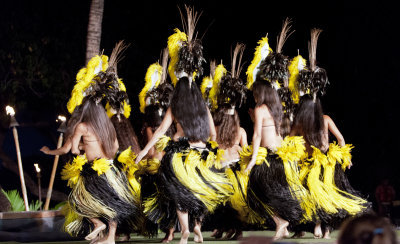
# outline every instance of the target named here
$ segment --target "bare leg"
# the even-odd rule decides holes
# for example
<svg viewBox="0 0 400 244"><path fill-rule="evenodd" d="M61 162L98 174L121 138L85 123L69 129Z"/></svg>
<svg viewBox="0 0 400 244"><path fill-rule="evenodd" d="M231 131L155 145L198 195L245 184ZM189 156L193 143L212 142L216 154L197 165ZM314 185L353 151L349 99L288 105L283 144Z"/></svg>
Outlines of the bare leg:
<svg viewBox="0 0 400 244"><path fill-rule="evenodd" d="M323 237L325 239L331 239L330 235L330 231L329 227L325 227L325 231Z"/></svg>
<svg viewBox="0 0 400 244"><path fill-rule="evenodd" d="M119 236L119 241L129 241L130 239L130 234L124 233Z"/></svg>
<svg viewBox="0 0 400 244"><path fill-rule="evenodd" d="M173 227L171 227L166 234L163 240L161 241L164 243L168 243L173 240L174 236L174 234L175 228Z"/></svg>
<svg viewBox="0 0 400 244"><path fill-rule="evenodd" d="M305 232L303 231L296 231L292 237L293 238L301 238L305 236Z"/></svg>
<svg viewBox="0 0 400 244"><path fill-rule="evenodd" d="M96 238L97 235L106 228L106 226L102 221L97 218L90 218L92 219L88 219L93 223L94 227L93 231L86 236L85 239L87 240L91 240L95 238Z"/></svg>
<svg viewBox="0 0 400 244"><path fill-rule="evenodd" d="M218 239L222 238L222 236L224 231L222 230L224 229L215 229L212 235L210 236L215 238Z"/></svg>
<svg viewBox="0 0 400 244"><path fill-rule="evenodd" d="M109 221L109 230L108 235L103 238L96 243L100 244L115 244L115 235L117 227L117 223L114 221Z"/></svg>
<svg viewBox="0 0 400 244"><path fill-rule="evenodd" d="M201 231L201 221L195 220L195 225L193 230L195 235L194 238L194 242L198 243L202 243L203 241L203 237Z"/></svg>
<svg viewBox="0 0 400 244"><path fill-rule="evenodd" d="M239 229L234 230L236 231L235 234L231 239L233 240L237 240L242 238L242 231L243 230Z"/></svg>
<svg viewBox="0 0 400 244"><path fill-rule="evenodd" d="M229 229L223 238L223 239L227 240L233 238L231 237L235 234L235 230L233 229Z"/></svg>
<svg viewBox="0 0 400 244"><path fill-rule="evenodd" d="M318 239L321 238L322 238L323 234L322 236L321 221L317 221L314 229L314 238Z"/></svg>
<svg viewBox="0 0 400 244"><path fill-rule="evenodd" d="M179 221L181 227L181 231L182 235L179 244L187 244L188 238L190 233L189 230L188 217L188 213L186 212L182 212L178 210L177 209L177 213Z"/></svg>
<svg viewBox="0 0 400 244"><path fill-rule="evenodd" d="M275 215L274 214L273 219L276 225L276 232L274 238L273 236L273 240L278 240L282 239L289 236L287 235L289 234L287 228L289 224L288 221L285 220L280 217L280 216Z"/></svg>

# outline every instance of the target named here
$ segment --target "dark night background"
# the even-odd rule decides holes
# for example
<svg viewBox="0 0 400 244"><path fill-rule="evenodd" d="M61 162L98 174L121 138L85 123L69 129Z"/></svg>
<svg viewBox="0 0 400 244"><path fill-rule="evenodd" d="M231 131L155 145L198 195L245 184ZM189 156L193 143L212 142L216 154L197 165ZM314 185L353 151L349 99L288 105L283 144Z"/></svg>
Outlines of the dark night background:
<svg viewBox="0 0 400 244"><path fill-rule="evenodd" d="M182 30L178 6L183 7L184 3L195 6L197 10L203 11L197 29L201 35L207 30L203 39L205 59L222 59L226 67L230 70L230 49L238 41L246 44L242 77L246 81L245 71L250 63L258 41L268 33L270 46L275 49L277 36L286 17L292 18L295 33L287 40L282 52L290 57L297 55L297 49L303 57L308 59L307 43L310 38L310 29L316 27L324 29L318 41L317 62L327 70L330 84L322 101L325 113L331 116L344 136L347 143L353 144L353 168L347 172L353 186L369 196L369 200L374 201L373 190L382 178L388 177L399 192L398 161L397 155L399 132L395 115L398 111L400 51L397 35L399 21L395 7L384 2L348 1L259 1L247 0L236 4L232 1L151 1L105 0L101 47L108 56L117 41L124 40L131 44L119 66L119 75L125 83L133 110L130 119L140 137L142 118L138 108L138 94L142 88L147 67L158 60L162 48L166 47L168 37L176 26ZM33 163L40 162L42 170L42 186L47 187L53 161L53 157L43 155L38 151L44 144L55 149L58 136L56 119L58 114L67 115L66 104L75 81L75 75L85 64L86 37L90 0L55 1L51 0L15 0L2 2L0 13L0 87L1 155L6 155L16 161L14 142L4 109L8 104L15 108L20 125L18 129L25 172L35 179ZM2 166L0 158L0 185L7 190L20 188L19 177ZM58 168L55 189L67 193L66 183L60 180L59 171L69 156L62 156ZM247 130L251 142L252 123L244 110L241 118L243 127ZM38 198L30 194L30 199ZM205 74L209 73L207 64Z"/></svg>

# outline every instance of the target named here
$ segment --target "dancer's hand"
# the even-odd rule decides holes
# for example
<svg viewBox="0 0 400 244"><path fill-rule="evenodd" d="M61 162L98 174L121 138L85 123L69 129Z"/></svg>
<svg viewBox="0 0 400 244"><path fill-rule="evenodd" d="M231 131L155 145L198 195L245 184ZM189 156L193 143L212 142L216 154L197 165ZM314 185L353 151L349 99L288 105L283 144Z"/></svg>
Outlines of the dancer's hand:
<svg viewBox="0 0 400 244"><path fill-rule="evenodd" d="M46 154L48 154L50 150L47 146L44 146L39 150Z"/></svg>
<svg viewBox="0 0 400 244"><path fill-rule="evenodd" d="M147 155L148 151L144 150L140 151L135 160L136 165L137 164Z"/></svg>
<svg viewBox="0 0 400 244"><path fill-rule="evenodd" d="M254 159L252 158L245 170L246 175L248 173L249 173L255 164L256 163L256 159Z"/></svg>

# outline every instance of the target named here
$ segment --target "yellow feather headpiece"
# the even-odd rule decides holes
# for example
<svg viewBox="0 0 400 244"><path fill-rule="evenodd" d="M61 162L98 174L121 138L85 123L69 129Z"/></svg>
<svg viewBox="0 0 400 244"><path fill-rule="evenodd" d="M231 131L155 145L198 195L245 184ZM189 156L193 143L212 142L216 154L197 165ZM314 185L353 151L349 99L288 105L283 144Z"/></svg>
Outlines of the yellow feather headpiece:
<svg viewBox="0 0 400 244"><path fill-rule="evenodd" d="M219 85L222 79L227 73L227 71L223 64L221 63L216 67L214 76L213 81L213 85L210 91L209 95L209 99L211 103L212 109L213 110L217 109L218 106L217 101L217 96L219 92Z"/></svg>
<svg viewBox="0 0 400 244"><path fill-rule="evenodd" d="M266 36L261 39L258 43L258 45L255 50L254 57L246 72L247 78L247 89L251 89L254 82L255 82L257 74L258 73L261 62L268 56L268 54L272 52L272 50L269 45L268 42L268 37Z"/></svg>
<svg viewBox="0 0 400 244"><path fill-rule="evenodd" d="M101 99L105 99L107 103L105 107L108 116L111 117L115 114L123 114L127 119L130 115L131 108L128 103L128 99L124 99L119 106L119 108L113 108L116 104L116 100L110 105L109 101L114 99L107 96L114 96L116 91L121 91L126 93L126 88L123 82L117 75L117 63L122 59L121 54L128 47L122 40L116 44L109 59L107 55L97 55L89 60L87 66L79 71L76 77L76 83L71 94L71 97L67 104L67 109L72 114L76 107L82 104L83 99L88 95L94 92L92 85L94 85L98 82L109 82L101 84L106 84L113 83L104 89L104 86L98 90L95 91L97 97L101 97ZM103 78L109 75L99 75L102 73L112 75L111 81Z"/></svg>
<svg viewBox="0 0 400 244"><path fill-rule="evenodd" d="M209 107L211 107L211 103L209 98L210 92L213 86L213 79L216 67L216 62L217 61L213 60L211 61L210 62L210 75L203 78L203 80L200 87L201 92Z"/></svg>
<svg viewBox="0 0 400 244"><path fill-rule="evenodd" d="M140 109L140 111L144 114L146 105L148 105L146 100L147 94L153 90L153 89L157 88L161 81L163 68L162 67L159 63L155 63L151 65L148 67L145 77L145 85L139 95Z"/></svg>
<svg viewBox="0 0 400 244"><path fill-rule="evenodd" d="M307 61L300 55L299 55L294 58L291 61L288 68L289 70L290 75L289 82L289 91L290 89L292 95L292 99L295 104L298 104L299 102L300 97L298 85L299 72L306 69L306 63Z"/></svg>
<svg viewBox="0 0 400 244"><path fill-rule="evenodd" d="M177 28L174 29L175 33L171 35L168 39L168 49L170 57L170 62L168 68L168 72L170 76L173 85L175 86L177 82L177 78L175 72L175 67L179 60L179 50L180 48L183 44L183 42L187 41L187 37L186 33L182 32Z"/></svg>
<svg viewBox="0 0 400 244"><path fill-rule="evenodd" d="M71 97L67 104L68 111L72 114L76 107L82 104L83 99L87 94L86 90L89 88L93 81L93 79L100 71L105 72L108 67L108 56L104 55L96 55L95 57L91 58L85 68L80 69L76 77L76 83L71 94Z"/></svg>

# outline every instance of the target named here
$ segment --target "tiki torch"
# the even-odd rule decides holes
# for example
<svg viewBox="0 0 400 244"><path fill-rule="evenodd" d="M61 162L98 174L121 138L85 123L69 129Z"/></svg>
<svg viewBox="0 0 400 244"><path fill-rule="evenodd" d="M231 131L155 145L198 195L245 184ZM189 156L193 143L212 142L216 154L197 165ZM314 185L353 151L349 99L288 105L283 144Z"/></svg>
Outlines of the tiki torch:
<svg viewBox="0 0 400 244"><path fill-rule="evenodd" d="M59 158L59 155L55 155L50 181L48 189L45 203L44 208L44 210L48 210L51 197L52 193L53 185L56 172ZM61 121L61 124L59 128L58 127L58 132L60 132L59 139L58 138L57 148L60 148L62 145L63 139L63 135L66 131L67 127L66 126L66 118L63 116L58 116L58 120L56 121Z"/></svg>
<svg viewBox="0 0 400 244"><path fill-rule="evenodd" d="M38 184L38 192L39 202L41 202L41 185L40 180L41 176L40 172L41 170L38 164L34 164L35 169L36 169ZM40 204L40 206L40 211L42 208Z"/></svg>
<svg viewBox="0 0 400 244"><path fill-rule="evenodd" d="M13 134L16 148L18 163L19 172L23 197L26 211L29 211L29 207L25 183L23 171L22 161L21 156L19 143L17 129L15 128L19 125L14 116L15 114L14 109L10 106L6 106L6 112L8 116L9 114L11 118L9 127L13 129Z"/></svg>

